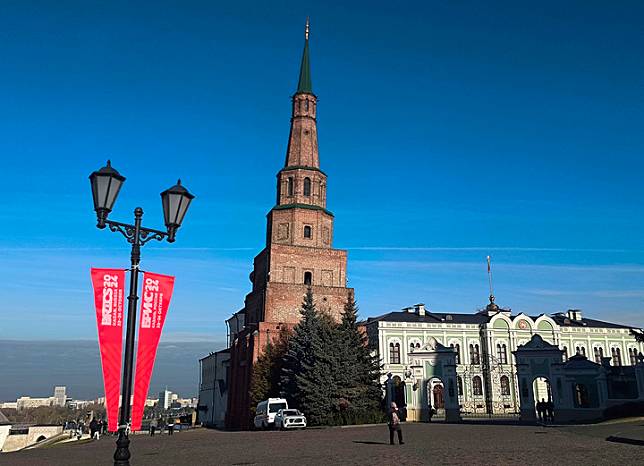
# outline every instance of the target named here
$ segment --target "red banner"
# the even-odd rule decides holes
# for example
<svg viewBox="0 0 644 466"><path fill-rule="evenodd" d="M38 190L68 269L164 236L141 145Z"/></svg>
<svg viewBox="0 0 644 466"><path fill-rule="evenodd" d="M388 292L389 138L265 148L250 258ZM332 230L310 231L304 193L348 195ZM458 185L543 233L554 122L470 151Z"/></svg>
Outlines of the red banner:
<svg viewBox="0 0 644 466"><path fill-rule="evenodd" d="M134 396L132 410L132 419L131 430L136 431L141 429L142 418L159 341L172 295L175 277L145 272L143 280L143 290L139 325L138 344L134 388Z"/></svg>
<svg viewBox="0 0 644 466"><path fill-rule="evenodd" d="M105 402L108 420L108 430L112 432L117 430L121 376L122 352L122 334L125 280L125 271L117 269L99 269L91 268L91 275L94 291L94 296L104 385L105 395Z"/></svg>

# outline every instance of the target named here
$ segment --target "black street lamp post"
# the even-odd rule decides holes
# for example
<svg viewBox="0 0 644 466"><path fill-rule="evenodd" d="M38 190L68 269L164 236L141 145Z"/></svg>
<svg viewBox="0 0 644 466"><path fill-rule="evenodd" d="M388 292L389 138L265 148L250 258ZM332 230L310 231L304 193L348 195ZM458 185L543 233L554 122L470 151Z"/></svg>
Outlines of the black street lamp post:
<svg viewBox="0 0 644 466"><path fill-rule="evenodd" d="M114 456L114 466L129 466L130 451L127 427L130 419L130 404L133 373L134 337L136 325L136 309L138 298L138 280L141 246L152 240L174 242L177 229L180 227L190 203L194 197L179 181L176 185L161 193L166 232L142 227L143 208L137 207L134 211L134 225L108 220L107 217L111 211L125 178L112 168L109 159L107 165L90 175L90 179L98 228L103 230L107 225L111 231L121 233L131 245L130 289L128 299L128 310L121 401L117 446Z"/></svg>

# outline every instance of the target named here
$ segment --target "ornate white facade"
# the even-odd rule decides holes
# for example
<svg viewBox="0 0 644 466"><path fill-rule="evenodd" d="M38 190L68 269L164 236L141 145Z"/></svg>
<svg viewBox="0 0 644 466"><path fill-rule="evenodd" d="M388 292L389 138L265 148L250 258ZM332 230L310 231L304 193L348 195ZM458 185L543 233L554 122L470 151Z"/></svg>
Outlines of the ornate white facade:
<svg viewBox="0 0 644 466"><path fill-rule="evenodd" d="M576 354L586 356L589 361L601 364L601 357L610 357L613 366L628 366L636 364L637 355L644 350L644 346L636 341L631 327L583 318L580 310L571 310L566 313L532 316L521 313L516 315L495 305L493 301L483 310L474 314L435 313L427 311L422 304L368 320L364 322L371 347L378 353L384 365L382 383L392 385L391 397L408 408L408 420L422 420L429 403L440 415L449 402L448 398L452 393L457 399L461 414L519 414L521 405L514 352L519 346L527 344L536 333L544 340L559 347L563 352L563 361ZM455 387L449 387L442 374L429 366L424 366L429 343L452 349L454 353ZM533 392L543 394L546 388L543 382L536 380ZM449 363L444 363L443 373L449 371Z"/></svg>

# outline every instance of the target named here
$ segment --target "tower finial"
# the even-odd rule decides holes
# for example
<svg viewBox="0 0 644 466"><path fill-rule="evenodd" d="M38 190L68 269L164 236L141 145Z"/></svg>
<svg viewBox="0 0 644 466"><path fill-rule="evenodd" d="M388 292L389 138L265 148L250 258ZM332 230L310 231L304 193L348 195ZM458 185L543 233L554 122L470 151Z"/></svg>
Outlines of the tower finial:
<svg viewBox="0 0 644 466"><path fill-rule="evenodd" d="M307 17L305 29L305 41L300 70L298 86L296 94L302 93L313 94L312 87L310 66L309 57L309 33L310 27L309 18Z"/></svg>

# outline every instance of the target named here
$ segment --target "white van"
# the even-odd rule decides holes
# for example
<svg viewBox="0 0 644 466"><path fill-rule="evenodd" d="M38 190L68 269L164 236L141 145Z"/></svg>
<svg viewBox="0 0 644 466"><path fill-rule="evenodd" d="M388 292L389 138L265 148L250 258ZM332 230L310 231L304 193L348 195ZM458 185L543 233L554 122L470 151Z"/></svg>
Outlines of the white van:
<svg viewBox="0 0 644 466"><path fill-rule="evenodd" d="M275 420L275 416L279 410L288 409L288 404L285 398L270 398L257 404L256 415L254 419L254 424L255 428L260 428L264 429L274 425Z"/></svg>

